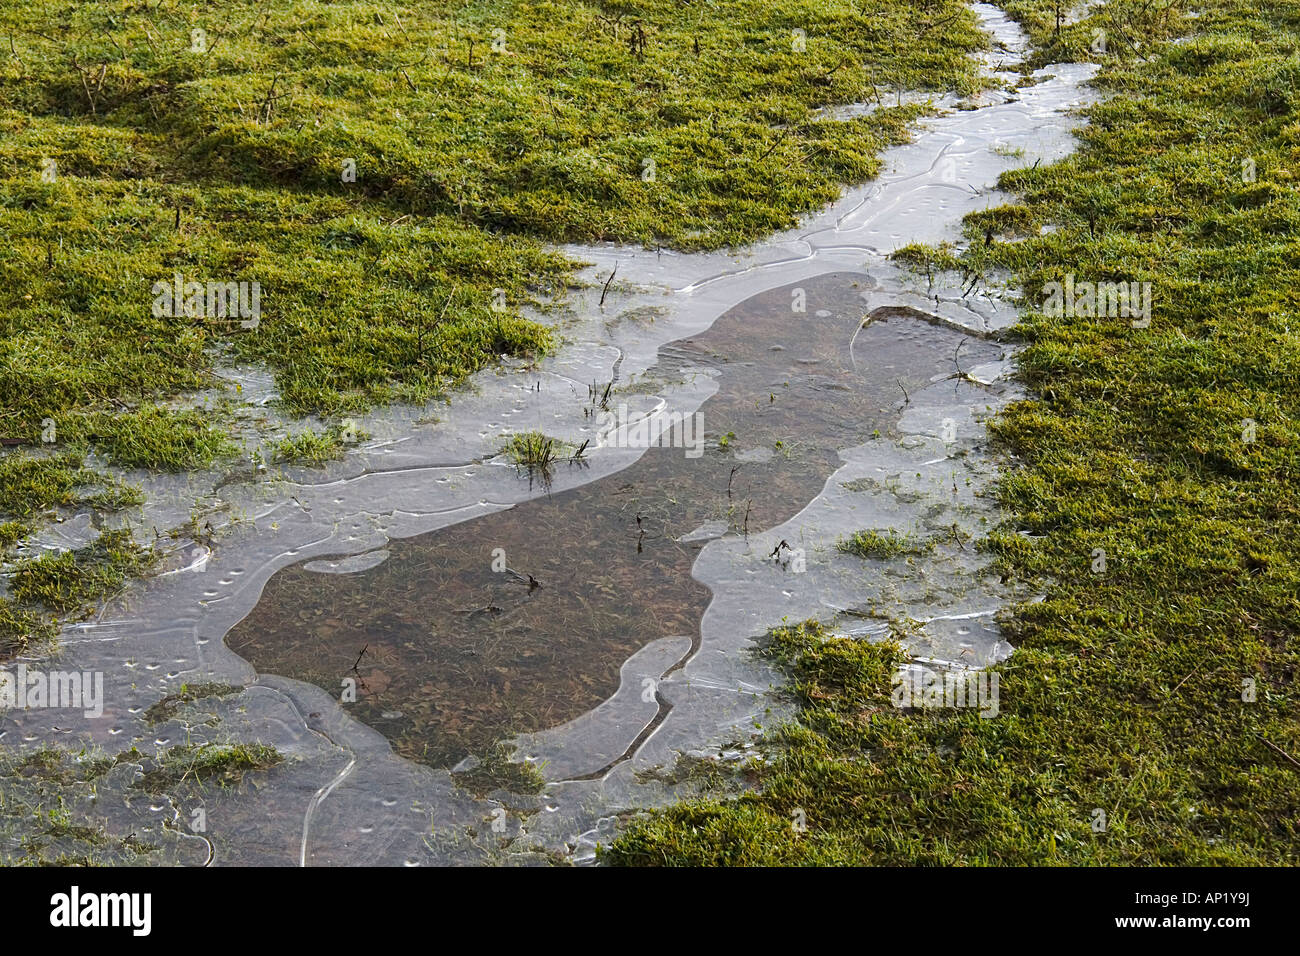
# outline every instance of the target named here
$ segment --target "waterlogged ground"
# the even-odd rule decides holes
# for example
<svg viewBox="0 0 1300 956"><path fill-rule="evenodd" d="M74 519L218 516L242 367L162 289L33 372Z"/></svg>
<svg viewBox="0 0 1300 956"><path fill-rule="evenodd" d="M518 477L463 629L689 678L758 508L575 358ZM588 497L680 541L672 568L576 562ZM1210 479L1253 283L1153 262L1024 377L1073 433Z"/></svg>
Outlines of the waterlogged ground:
<svg viewBox="0 0 1300 956"><path fill-rule="evenodd" d="M616 474L437 532L391 543L374 568L321 575L319 559L282 570L269 581L256 608L226 638L227 645L262 671L305 680L332 692L353 673L362 689L351 715L388 736L401 755L448 768L511 732L546 730L581 715L615 693L623 663L653 641L681 635L695 648L710 593L690 572L707 541L781 526L806 506L841 464L840 452L895 426L902 396L953 374L952 401L981 403L980 386L955 377L954 357L973 368L1005 358L1005 349L900 311L871 319L861 293L875 285L869 275L836 274L762 293L725 312L705 333L669 344L638 383L710 378L717 390L695 413L710 439L697 457L688 456L683 426L668 429L660 444ZM782 566L806 561L801 540L773 555ZM660 415L640 401L628 432L636 441L637 418L650 427Z"/></svg>
<svg viewBox="0 0 1300 956"><path fill-rule="evenodd" d="M910 242L954 239L962 215L1003 201L990 189L1000 170L1064 155L1088 66L1044 70L1033 83L929 120L912 143L886 152L884 173L792 231L735 254L673 255L614 246L568 248L592 263L593 289L575 294L556 328L568 343L551 358L481 373L448 405L360 418L371 439L341 464L228 483L203 499L208 532L180 542L165 573L64 633L60 666L105 672L106 717L90 726L49 710L6 715L5 742L94 746L124 756L92 800L110 833L129 825L159 835L190 827L153 858L191 862L328 864L588 860L627 810L665 804L695 789L681 757L743 758L757 735L789 715L772 672L751 654L754 642L783 621L817 617L842 634L900 637L919 661L980 668L1007 656L995 616L1014 596L988 571L974 543L1000 517L986 493L997 471L985 449L984 421L1011 398L1008 349L991 338L1015 318L999 296L926 281L891 265L885 254ZM157 748L257 740L284 756L227 787L164 787L165 796L134 795L129 778ZM641 415L700 416L707 441L702 455L601 443L595 416L603 405ZM535 429L588 449L583 461L529 475L498 454L507 434ZM925 548L882 560L841 552L839 542L860 529L906 534ZM999 44L989 63L1015 62L1020 34L996 9L977 7ZM155 483L150 508L176 511L192 488ZM209 684L242 688L152 709L166 695ZM266 378L245 374L248 390L267 389ZM526 771L504 765L501 754L526 761ZM202 836L187 823L203 810ZM509 571L492 569L498 548Z"/></svg>

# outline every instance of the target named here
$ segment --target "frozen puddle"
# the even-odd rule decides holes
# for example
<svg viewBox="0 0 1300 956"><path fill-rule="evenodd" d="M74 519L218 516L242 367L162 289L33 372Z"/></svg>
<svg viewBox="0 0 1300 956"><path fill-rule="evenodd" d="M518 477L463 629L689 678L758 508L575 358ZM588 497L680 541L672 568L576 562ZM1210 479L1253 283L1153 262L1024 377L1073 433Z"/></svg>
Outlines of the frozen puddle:
<svg viewBox="0 0 1300 956"><path fill-rule="evenodd" d="M989 337L1015 320L1015 308L994 294L928 287L884 258L904 243L956 239L962 215L1006 200L991 189L1004 168L1062 157L1071 148L1069 111L1087 102L1088 65L1043 70L1035 83L926 122L913 143L888 152L886 173L789 232L737 253L688 255L615 247L569 248L597 285L578 297L560 328L571 344L537 365L484 372L430 424L389 412L361 425L378 437L336 469L223 487L207 501L214 538L187 546L167 572L66 634L58 668L104 672L106 709L97 722L38 709L4 716L4 745L93 742L111 751L220 740L260 740L289 758L245 790L209 794L204 838L174 837L167 858L189 863L382 864L524 861L557 852L586 861L625 809L662 805L687 791L672 773L679 755L742 756L761 730L788 715L771 688L779 682L750 652L755 640L782 622L816 617L865 640L899 632L916 658L940 666L984 667L1007 656L993 616L1016 596L991 579L973 542L999 518L987 494L997 471L983 450L985 420L1013 397L1008 350ZM705 444L698 458L680 447L632 449L601 439L596 415L625 405L629 421L700 421ZM471 769L500 743L536 766L549 783L539 796L468 792L451 772ZM529 478L497 456L504 434L534 429L588 447L586 461ZM836 542L859 529L895 530L932 543L928 552L878 562L840 553ZM124 797L111 782L100 791L101 817L133 827L186 818L193 808ZM150 727L143 712L165 694L206 681L249 686ZM987 63L1012 63L1024 44L1019 32L995 7L975 7L999 45ZM607 307L598 306L600 285L617 264Z"/></svg>
<svg viewBox="0 0 1300 956"><path fill-rule="evenodd" d="M268 582L258 605L225 639L228 646L260 671L292 677L332 691L351 673L362 690L349 714L388 737L401 755L448 770L515 732L551 729L590 711L618 690L624 662L655 641L682 636L688 649L699 647L700 623L713 595L735 591L748 603L784 613L809 561L833 564L827 554L808 555L808 533L793 525L785 549L767 533L794 520L844 464L840 453L896 428L903 391L916 394L917 414L969 416L986 403L981 387L952 377L954 351L973 367L1005 360L1004 348L896 311L866 321L863 297L874 283L867 274L831 274L759 294L730 309L704 333L663 347L659 362L637 385L704 382L714 391L695 412L708 446L686 447L682 425L666 432L666 447L654 447L617 473L431 533L391 542L386 559L370 568L322 577L320 560L283 569ZM713 582L699 561L714 538L749 579ZM616 397L633 422L647 421L660 400L677 406L679 397L667 389L653 395L620 392ZM602 769L602 755L587 760L550 761L547 772L591 773ZM893 513L874 515L865 503L845 513L851 521L894 521ZM634 675L637 685L662 681L666 668ZM927 455L949 462L937 433ZM791 315L795 295L805 297L809 313ZM934 382L942 402L921 408ZM948 417L952 445L958 437L958 418ZM853 578L853 561L837 569ZM853 362L848 343L864 358Z"/></svg>

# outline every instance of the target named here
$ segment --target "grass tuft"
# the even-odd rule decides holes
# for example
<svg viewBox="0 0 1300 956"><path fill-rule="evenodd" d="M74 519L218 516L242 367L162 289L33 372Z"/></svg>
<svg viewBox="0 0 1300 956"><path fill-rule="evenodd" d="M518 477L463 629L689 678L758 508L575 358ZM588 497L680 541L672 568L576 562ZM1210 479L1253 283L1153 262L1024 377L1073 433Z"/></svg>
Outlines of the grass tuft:
<svg viewBox="0 0 1300 956"><path fill-rule="evenodd" d="M74 611L120 590L128 579L146 571L154 562L155 554L136 545L128 529L104 531L93 543L83 548L45 555L15 563L10 584L11 593L18 601L41 604L52 610L65 612Z"/></svg>
<svg viewBox="0 0 1300 956"><path fill-rule="evenodd" d="M933 542L916 538L887 528L885 533L869 530L858 531L838 543L839 550L862 558L883 560L907 554L914 555L923 554L933 548Z"/></svg>

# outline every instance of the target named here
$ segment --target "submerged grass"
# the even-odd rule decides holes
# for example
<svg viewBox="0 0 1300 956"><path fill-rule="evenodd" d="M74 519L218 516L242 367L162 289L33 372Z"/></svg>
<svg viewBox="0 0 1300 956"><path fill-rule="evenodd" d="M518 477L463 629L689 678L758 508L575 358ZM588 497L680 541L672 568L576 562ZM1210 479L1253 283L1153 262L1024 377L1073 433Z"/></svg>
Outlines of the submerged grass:
<svg viewBox="0 0 1300 956"><path fill-rule="evenodd" d="M260 745L207 744L196 746L174 746L149 756L134 748L109 756L100 751L71 751L53 746L22 753L0 749L0 863L7 865L48 865L79 866L177 863L183 860L176 852L178 829L145 804L130 812L139 790L168 799L178 811L210 786L236 788L252 773L268 770L284 759L276 750ZM104 813L106 803L119 807L117 812ZM129 811L124 821L121 810Z"/></svg>
<svg viewBox="0 0 1300 956"><path fill-rule="evenodd" d="M173 718L188 704L206 698L219 698L238 693L244 688L240 686L216 682L205 682L192 685L184 684L179 691L167 695L149 707L144 714L145 721L151 725L162 723Z"/></svg>
<svg viewBox="0 0 1300 956"><path fill-rule="evenodd" d="M995 420L995 435L1019 461L1001 484L1001 499L1016 519L987 540L1005 575L1033 584L1045 600L1017 607L1006 631L1017 652L1000 665L1000 713L983 720L974 711L902 712L890 704L890 677L902 657L897 647L831 637L813 623L778 631L767 652L788 671L798 722L768 739L768 759L752 769L761 789L732 801L694 801L639 819L601 858L622 864L1296 864L1300 845L1300 719L1296 622L1300 620L1300 432L1300 340L1295 329L1300 283L1300 190L1300 4L1205 0L1192 20L1184 4L1107 3L1061 37L1083 38L1107 28L1110 42L1097 83L1110 97L1089 110L1080 151L1062 163L1019 170L1002 178L1023 204L971 216L959 266L972 275L1009 268L1026 291L1019 373L1032 394ZM1130 318L1048 312L1041 289L1072 274L1080 281L1150 281L1154 302L1150 326L1135 329ZM1013 0L1006 6L1027 24L1043 58L1083 52L1077 39L1056 40L1050 4ZM950 265L954 250L913 250L911 262ZM1181 30L1187 43L1164 42Z"/></svg>
<svg viewBox="0 0 1300 956"><path fill-rule="evenodd" d="M139 859L157 848L137 839L134 833L113 834L104 819L97 819L93 808L109 771L116 765L113 758L52 748L16 753L8 748L0 753L0 862L4 865L59 865L82 866L143 862Z"/></svg>
<svg viewBox="0 0 1300 956"><path fill-rule="evenodd" d="M335 424L319 432L309 429L294 435L285 436L272 444L271 448L273 460L282 462L317 465L343 457L349 445L369 437L351 426Z"/></svg>
<svg viewBox="0 0 1300 956"><path fill-rule="evenodd" d="M499 744L474 764L471 769L453 772L452 776L458 785L479 796L485 796L498 790L520 795L538 794L544 789L546 781L541 771L532 763L514 760L512 748L505 744Z"/></svg>
<svg viewBox="0 0 1300 956"><path fill-rule="evenodd" d="M0 663L21 654L48 650L53 644L57 633L57 627L49 617L32 609L23 607L6 598L0 598Z"/></svg>

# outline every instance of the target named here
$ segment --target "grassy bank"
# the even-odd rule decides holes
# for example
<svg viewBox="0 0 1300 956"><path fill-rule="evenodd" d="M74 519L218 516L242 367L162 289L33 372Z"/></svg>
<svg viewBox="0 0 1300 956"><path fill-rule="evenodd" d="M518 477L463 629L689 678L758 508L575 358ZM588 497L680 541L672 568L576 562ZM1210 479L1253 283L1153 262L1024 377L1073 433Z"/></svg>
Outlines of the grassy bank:
<svg viewBox="0 0 1300 956"><path fill-rule="evenodd" d="M1036 583L1046 600L1016 608L1008 636L1018 651L1000 666L1000 714L984 720L974 711L903 712L891 706L890 678L902 655L897 647L832 638L814 624L775 633L765 651L788 672L799 721L767 741L768 759L746 771L760 789L733 800L694 801L639 820L602 857L619 864L1295 864L1300 844L1300 766L1296 626L1300 618L1300 499L1297 415L1300 410L1300 337L1296 333L1300 263L1300 82L1300 4L1208 0L1193 19L1184 5L1108 4L1058 38L1051 6L1031 1L1007 6L1026 23L1039 49L1080 53L1079 38L1109 32L1098 85L1110 98L1091 109L1080 152L1063 162L1004 176L1023 206L972 216L963 259L973 275L1009 267L1026 292L1020 373L1032 396L1000 416L994 434L1013 459L999 493L1013 520L986 542L1006 575ZM1135 329L1131 318L1045 310L1047 284L1072 274L1079 281L1148 281L1153 286L1151 323Z"/></svg>
<svg viewBox="0 0 1300 956"><path fill-rule="evenodd" d="M893 89L974 90L979 82L966 53L986 42L961 0L882 0L869 8L825 0L576 2L474 0L408 5L361 2L75 3L4 0L0 5L0 435L0 555L60 506L129 504L129 495L94 499L88 451L124 467L187 469L219 463L234 453L221 418L185 409L183 396L210 385L219 360L269 365L288 412L335 417L385 401L427 399L504 354L532 354L555 346L553 334L520 311L564 291L573 266L544 242L603 239L702 249L751 240L787 225L878 170L878 152L903 138L922 107L888 107ZM159 299L179 275L183 283L247 283L247 315L203 301ZM319 462L340 453L328 430L320 440L291 440L272 449L278 458ZM842 122L818 116L820 107L868 100L883 104L875 114ZM0 604L3 622L20 620L12 606Z"/></svg>

